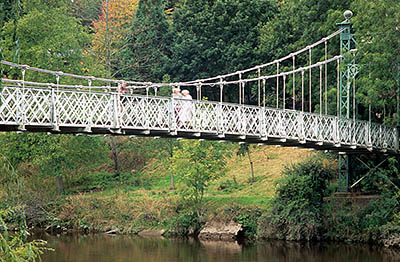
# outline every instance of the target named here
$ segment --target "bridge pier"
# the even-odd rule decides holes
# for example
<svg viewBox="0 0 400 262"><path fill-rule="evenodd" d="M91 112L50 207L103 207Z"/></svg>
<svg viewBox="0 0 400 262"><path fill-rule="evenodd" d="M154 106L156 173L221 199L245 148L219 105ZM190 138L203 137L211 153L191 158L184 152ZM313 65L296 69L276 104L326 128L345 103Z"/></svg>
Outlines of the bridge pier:
<svg viewBox="0 0 400 262"><path fill-rule="evenodd" d="M338 185L338 192L348 192L351 167L351 163L350 159L352 155L339 152L338 161L339 176Z"/></svg>
<svg viewBox="0 0 400 262"><path fill-rule="evenodd" d="M358 72L358 68L354 58L349 62L347 63L345 69L340 70L338 99L337 114L340 119L345 118L350 119L351 96L353 96L352 103L353 101L353 109L352 116L354 121L356 120L355 87L354 80ZM343 30L340 34L340 52L341 56L348 55L356 49L356 43L351 28L350 18L352 17L353 13L349 11L344 12L345 21L337 24L339 28ZM352 164L351 154L339 153L338 162L339 167L338 168L339 177L338 184L338 192L347 192L349 188L349 181L352 170L351 164ZM342 58L338 61L342 62L344 59ZM352 130L352 136L356 130ZM339 136L343 135L339 131ZM350 135L350 133L348 133L344 135ZM353 137L353 143L355 142Z"/></svg>

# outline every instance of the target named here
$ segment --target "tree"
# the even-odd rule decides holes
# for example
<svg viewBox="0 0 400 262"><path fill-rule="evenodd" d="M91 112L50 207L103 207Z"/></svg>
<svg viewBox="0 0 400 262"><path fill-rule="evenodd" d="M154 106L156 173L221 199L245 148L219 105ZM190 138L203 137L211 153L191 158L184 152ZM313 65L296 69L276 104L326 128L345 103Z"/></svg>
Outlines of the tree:
<svg viewBox="0 0 400 262"><path fill-rule="evenodd" d="M116 151L112 153L117 155L112 157L115 161L116 157L118 159L119 167L122 171L127 172L131 172L134 170L139 170L146 166L150 159L156 156L156 153L152 144L153 144L154 138L134 137L114 137L115 144Z"/></svg>
<svg viewBox="0 0 400 262"><path fill-rule="evenodd" d="M266 0L218 0L214 1L202 0L187 0L181 6L176 8L174 14L174 22L172 26L172 37L173 41L171 45L170 58L166 71L174 81L188 81L232 72L253 66L270 59L270 56L258 56L255 51L259 43L259 28L271 18L276 9L272 1ZM218 93L213 88L204 89L204 95L212 100L216 100ZM237 88L231 88L226 92L230 101L237 96Z"/></svg>
<svg viewBox="0 0 400 262"><path fill-rule="evenodd" d="M309 45L332 33L338 29L335 23L343 21L343 12L350 7L352 0L330 0L326 1L310 0L299 1L293 0L287 1L280 1L278 6L279 8L274 18L264 25L260 30L260 44L258 48L259 54L268 54L274 58L280 58ZM337 41L335 43L333 51L338 50Z"/></svg>
<svg viewBox="0 0 400 262"><path fill-rule="evenodd" d="M63 135L56 139L55 137L56 143L52 143L45 147L41 154L36 157L33 162L40 166L42 173L45 174L56 177L57 185L60 192L64 192L64 185L63 178L69 178L69 179L79 172L86 172L98 166L99 163L103 163L106 159L106 149L104 143L99 138L90 136L79 136Z"/></svg>
<svg viewBox="0 0 400 262"><path fill-rule="evenodd" d="M352 20L356 33L355 37L358 43L358 49L357 62L360 66L360 73L357 80L358 94L357 100L366 109L371 105L374 119L386 122L392 124L399 124L399 118L396 114L399 101L400 75L400 12L400 2L395 0L380 1L366 0L357 0L352 3L352 8L355 14ZM365 110L364 117L368 119L368 110Z"/></svg>
<svg viewBox="0 0 400 262"><path fill-rule="evenodd" d="M169 27L163 9L162 0L140 0L137 11L133 19L122 56L121 70L120 75L125 78L144 81L161 81L163 76L163 66L166 61L169 42Z"/></svg>
<svg viewBox="0 0 400 262"><path fill-rule="evenodd" d="M0 202L0 262L9 262L32 261L40 260L40 256L45 250L53 250L45 247L47 242L42 240L27 241L28 234L24 210L15 199L22 191L21 183L16 171L8 160L4 156L0 154L0 180L2 187L6 188L7 197ZM13 231L11 235L7 224L7 222L12 221L17 227Z"/></svg>
<svg viewBox="0 0 400 262"><path fill-rule="evenodd" d="M259 45L256 52L260 55L272 57L271 61L283 57L303 48L325 37L339 29L336 23L344 21L343 12L350 7L352 0L329 0L325 1L311 0L304 0L302 1L292 0L278 2L278 10L273 18L260 28L260 34ZM336 79L330 77L328 85L328 114L336 114ZM328 41L328 57L339 55L339 37L334 40ZM312 50L312 63L318 62L324 59L324 47L319 47ZM297 68L308 64L308 51L305 54L296 56L296 66ZM312 70L313 87L317 90L319 89L319 70ZM267 89L269 93L266 97L274 97L276 83L267 80ZM311 111L319 110L319 92L312 92L312 101L318 101L318 103L313 103ZM280 64L281 70L291 70L293 60L289 59ZM328 66L328 75L336 76L335 66ZM276 73L276 67L270 67L263 70L266 73L272 74ZM301 77L296 77L296 87L301 86ZM287 89L288 99L292 93L291 89ZM267 106L275 105L275 100L269 104L267 100ZM292 82L287 82L288 86L292 86ZM304 80L308 81L307 73ZM307 112L310 109L306 107ZM308 94L306 90L306 98Z"/></svg>
<svg viewBox="0 0 400 262"><path fill-rule="evenodd" d="M40 1L24 1L24 11L26 14L15 23L9 20L3 27L4 39L2 43L4 58L7 60L12 60L15 48L14 38L14 30L19 40L19 50L21 63L57 71L62 71L72 73L98 75L102 72L99 67L94 70L93 62L85 53L90 42L90 36L76 18L69 15L63 1L46 1L45 4ZM55 81L55 77L50 75L40 75L36 73L27 72L26 79L37 81ZM11 74L11 72L6 72L6 74Z"/></svg>
<svg viewBox="0 0 400 262"><path fill-rule="evenodd" d="M41 175L46 176L55 177L57 182L58 190L64 192L64 177L69 178L80 171L84 172L94 168L100 163L105 161L107 151L103 142L98 137L84 136L60 135L52 135L29 133L18 134L14 133L7 133L0 136L0 141L2 145L0 152L4 157L10 161L11 165L17 168L23 163L29 162L40 167Z"/></svg>
<svg viewBox="0 0 400 262"><path fill-rule="evenodd" d="M102 1L101 9L101 13L97 20L93 21L93 29L95 32L91 47L91 51L96 58L97 62L98 63L106 65L111 75L118 73L119 54L125 47L125 38L128 34L130 25L138 5L138 0L123 0L119 1L113 0L108 1Z"/></svg>
<svg viewBox="0 0 400 262"><path fill-rule="evenodd" d="M137 6L137 1L111 1L111 6L109 0L107 0L102 2L102 13L98 21L93 22L94 29L96 32L95 37L92 43L92 51L95 55L98 64L105 63L108 73L113 74L118 71L116 63L119 61L111 58L118 54L124 47L124 43L122 39L122 35L126 35L129 23ZM110 146L114 163L114 169L115 175L119 173L118 145L114 136L110 136Z"/></svg>
<svg viewBox="0 0 400 262"><path fill-rule="evenodd" d="M73 0L75 1L70 1L69 6L69 11L73 16L81 20L82 25L89 29L91 32L95 32L94 25L95 21L97 21L102 12L102 5L103 1L101 0Z"/></svg>
<svg viewBox="0 0 400 262"><path fill-rule="evenodd" d="M323 158L315 156L304 161L285 167L282 178L277 181L276 196L271 203L271 209L269 213L266 217L267 225L263 225L268 231L267 238L274 238L299 241L302 240L316 240L320 238L323 224L322 216L323 208L323 198L326 194L327 186L335 171L335 169L325 163Z"/></svg>
<svg viewBox="0 0 400 262"><path fill-rule="evenodd" d="M174 190L176 189L175 185L174 176L173 159L175 150L177 150L177 148L180 148L180 143L177 139L171 138L167 138L165 139L160 139L156 140L153 146L160 154L160 158L162 157L161 153L162 154L167 156L168 163L168 167L170 174L170 190Z"/></svg>
<svg viewBox="0 0 400 262"><path fill-rule="evenodd" d="M4 35L2 29L5 23L11 20L15 23L16 23L21 15L22 11L21 4L19 0L5 0L7 1L2 1L0 4L0 60L4 60L3 41ZM15 44L14 55L16 55L12 58L15 58L18 62L19 54L19 45L15 30L14 30L12 38L13 38ZM3 65L0 65L0 76L2 79L3 75L3 69L4 69ZM0 89L2 85L2 82L0 79Z"/></svg>
<svg viewBox="0 0 400 262"><path fill-rule="evenodd" d="M210 182L226 173L226 163L225 156L230 155L230 154L225 145L221 143L197 141L186 141L182 142L182 148L176 148L172 159L174 172L187 187L183 190L183 196L184 200L188 201L199 218L203 215L204 195Z"/></svg>
<svg viewBox="0 0 400 262"><path fill-rule="evenodd" d="M250 151L250 145L248 144L241 144L238 151L237 150L237 155L241 156L245 156L243 155L247 154L249 161L249 162L251 169L251 176L250 183L256 182L255 181L254 175L253 162L251 158Z"/></svg>

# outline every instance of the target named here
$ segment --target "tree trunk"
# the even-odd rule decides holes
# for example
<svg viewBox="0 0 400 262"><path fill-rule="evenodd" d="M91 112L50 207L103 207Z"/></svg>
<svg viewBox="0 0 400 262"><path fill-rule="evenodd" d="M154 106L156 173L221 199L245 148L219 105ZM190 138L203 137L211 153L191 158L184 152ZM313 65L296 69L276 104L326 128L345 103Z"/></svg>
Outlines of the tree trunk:
<svg viewBox="0 0 400 262"><path fill-rule="evenodd" d="M105 14L106 18L106 35L107 53L106 62L107 60L107 69L111 75L111 46L110 42L111 42L109 35L110 32L109 27L109 0L106 0L106 10Z"/></svg>
<svg viewBox="0 0 400 262"><path fill-rule="evenodd" d="M114 171L116 175L119 174L119 168L118 153L117 146L114 139L114 136L110 136L110 145L112 153L112 155L114 163Z"/></svg>
<svg viewBox="0 0 400 262"><path fill-rule="evenodd" d="M171 172L171 183L170 190L175 190L176 189L174 183L174 174L172 170Z"/></svg>
<svg viewBox="0 0 400 262"><path fill-rule="evenodd" d="M254 176L253 162L251 158L250 152L250 148L248 148L247 152L250 164L251 170L251 183L253 183L255 181Z"/></svg>
<svg viewBox="0 0 400 262"><path fill-rule="evenodd" d="M174 183L174 174L172 169L171 171L171 181L170 190L174 190L176 189ZM172 140L169 140L170 150L170 163L171 161L171 160L173 156L173 144Z"/></svg>
<svg viewBox="0 0 400 262"><path fill-rule="evenodd" d="M59 193L62 193L60 194L64 193L64 184L63 177L61 176L56 176L56 182Z"/></svg>

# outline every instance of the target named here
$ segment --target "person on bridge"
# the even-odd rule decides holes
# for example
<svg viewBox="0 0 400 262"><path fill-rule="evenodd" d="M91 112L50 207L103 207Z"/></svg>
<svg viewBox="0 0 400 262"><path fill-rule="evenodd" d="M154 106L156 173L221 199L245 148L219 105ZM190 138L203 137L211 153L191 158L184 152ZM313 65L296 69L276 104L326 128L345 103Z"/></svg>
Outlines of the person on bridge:
<svg viewBox="0 0 400 262"><path fill-rule="evenodd" d="M172 89L173 93L172 92L172 97L176 99L181 99L182 97L181 91L179 87L178 88L174 88Z"/></svg>
<svg viewBox="0 0 400 262"><path fill-rule="evenodd" d="M125 81L121 83L122 84L117 87L117 92L120 94L125 94L129 93L129 90L127 88L127 83Z"/></svg>
<svg viewBox="0 0 400 262"><path fill-rule="evenodd" d="M183 90L182 93L182 99L187 101L182 101L182 108L181 112L180 119L187 129L190 125L190 124L192 117L192 97L189 92L188 90Z"/></svg>
<svg viewBox="0 0 400 262"><path fill-rule="evenodd" d="M181 125L180 124L179 117L180 119L181 105L181 101L177 100L179 101L173 101L173 105L175 114L176 122L177 126ZM178 87L176 87L172 89L172 96L173 100L176 99L182 99L181 89Z"/></svg>
<svg viewBox="0 0 400 262"><path fill-rule="evenodd" d="M120 95L128 94L129 92L129 90L127 88L127 84L124 80L119 86L118 84L117 90L116 90L119 95L118 111L121 112L123 107L127 102L126 97Z"/></svg>

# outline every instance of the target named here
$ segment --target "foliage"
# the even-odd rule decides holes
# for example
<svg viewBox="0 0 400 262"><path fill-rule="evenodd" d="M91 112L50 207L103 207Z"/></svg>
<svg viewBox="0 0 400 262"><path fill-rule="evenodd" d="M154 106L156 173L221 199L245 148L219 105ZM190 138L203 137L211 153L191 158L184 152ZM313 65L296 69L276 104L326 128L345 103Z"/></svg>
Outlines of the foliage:
<svg viewBox="0 0 400 262"><path fill-rule="evenodd" d="M295 1L297 0L278 1L278 11L273 19L272 19L260 29L260 44L257 49L261 53L269 53L273 58L277 58L285 56L310 44L315 42L337 30L336 22L343 20L343 14L344 10L348 9L352 0L331 0L325 1L311 0ZM337 52L338 47L328 50ZM335 41L335 46L338 44Z"/></svg>
<svg viewBox="0 0 400 262"><path fill-rule="evenodd" d="M139 2L138 8L134 17L128 34L126 40L126 45L122 53L121 74L125 78L146 81L161 81L163 76L162 67L163 63L165 63L169 42L168 36L169 26L166 20L161 0L143 0Z"/></svg>
<svg viewBox="0 0 400 262"><path fill-rule="evenodd" d="M268 55L275 59L288 55L309 45L338 30L336 23L343 21L343 12L350 7L350 3L354 0L329 0L325 1L311 0L304 0L302 1L292 0L286 1L278 1L278 11L274 17L260 29L260 36L259 45L256 51L261 55ZM328 114L336 114L336 83L334 78L328 78ZM338 37L333 40L328 42L328 58L339 53ZM323 48L314 48L312 51L312 63L319 62L324 55ZM296 56L296 67L305 66L308 62L308 51L302 55ZM275 91L275 83L269 81L267 89L267 96L272 96ZM312 85L316 87L319 86L318 79L318 70L313 70L312 81ZM280 67L290 69L292 65L292 60L288 59L280 64ZM328 75L336 75L335 66L328 66ZM264 70L270 73L276 73L276 67L270 67ZM313 92L312 101L319 101L318 92ZM320 106L316 103L312 105L311 111L318 110ZM297 81L296 86L301 86L301 76L296 76ZM266 104L270 106L277 102L269 99ZM289 79L288 86L292 86L292 79ZM291 89L286 90L291 96ZM308 81L307 73L304 81ZM306 91L306 97L309 95Z"/></svg>
<svg viewBox="0 0 400 262"><path fill-rule="evenodd" d="M94 74L92 62L88 57L84 55L90 41L90 37L78 20L67 14L66 6L60 1L54 3L55 7L48 1L44 4L35 0L31 2L25 1L24 7L25 15L19 19L17 24L9 20L3 27L4 39L2 42L4 58L12 61L15 44L13 40L17 37L19 41L20 62L26 64L43 68L51 68L52 70L83 74L86 73ZM42 80L55 81L55 77L31 72L27 73L27 79L32 80ZM12 71L4 73L9 77L15 76L18 72ZM100 70L96 69L97 73Z"/></svg>
<svg viewBox="0 0 400 262"><path fill-rule="evenodd" d="M146 187L149 185L149 181L146 181L142 174L138 172L133 174L131 173L122 173L116 176L115 174L104 172L98 172L100 173L85 174L73 180L70 187L68 191L70 193L77 193L95 191L99 191L107 189L115 188L123 185L131 189L139 187Z"/></svg>
<svg viewBox="0 0 400 262"><path fill-rule="evenodd" d="M367 0L354 0L351 9L355 12L355 17L352 21L356 30L356 38L358 43L358 47L357 63L360 64L360 75L357 81L358 88L357 95L358 102L362 104L366 108L372 104L372 112L377 113L373 117L378 120L383 120L387 123L395 124L396 105L398 98L398 89L400 86L400 30L399 26L400 16L398 11L400 8L400 2L396 0L379 1ZM367 117L367 109L365 113L365 117Z"/></svg>
<svg viewBox="0 0 400 262"><path fill-rule="evenodd" d="M1 184L0 190L4 190L7 194L0 200L0 209L5 208L12 207L18 205L17 201L20 195L24 191L18 174L8 159L4 155L0 154L0 186Z"/></svg>
<svg viewBox="0 0 400 262"><path fill-rule="evenodd" d="M398 194L394 194L389 192L384 192L377 199L372 201L366 205L356 204L349 202L345 202L341 203L340 200L331 199L329 203L325 204L324 211L324 218L326 226L324 236L326 239L333 240L358 241L368 242L370 241L379 242L388 239L387 231L393 230L396 227L393 227L396 213L400 210L399 198Z"/></svg>
<svg viewBox="0 0 400 262"><path fill-rule="evenodd" d="M218 189L224 192L230 193L243 187L242 185L238 185L237 181L234 179L230 180L223 181L219 184Z"/></svg>
<svg viewBox="0 0 400 262"><path fill-rule="evenodd" d="M14 215L17 210L4 209L0 209L0 262L8 262L37 261L41 261L40 256L43 252L51 249L44 247L47 243L42 240L34 240L29 242L26 240L29 233L26 230L26 224L24 218L19 222L20 230L13 234L9 234L7 226L4 220L9 217Z"/></svg>
<svg viewBox="0 0 400 262"><path fill-rule="evenodd" d="M258 228L258 221L263 213L263 210L257 207L255 208L244 207L233 205L229 207L223 209L224 215L229 219L241 224L243 229L239 233L242 233L244 237L248 239L252 239L256 236Z"/></svg>
<svg viewBox="0 0 400 262"><path fill-rule="evenodd" d="M226 169L226 163L225 156L230 154L225 145L221 143L217 143L197 141L184 141L182 144L182 148L177 148L172 159L174 172L185 185L186 187L180 191L185 205L190 206L189 212L191 220L193 215L196 215L196 231L200 228L201 223L204 219L204 197L209 183L225 173ZM186 220L186 215L184 215L182 219Z"/></svg>
<svg viewBox="0 0 400 262"><path fill-rule="evenodd" d="M0 153L4 155L7 159L12 160L10 165L18 167L25 162L30 162L40 167L42 175L57 176L71 176L79 170L88 170L105 161L106 156L104 143L98 137L84 136L58 135L52 135L28 133L20 134L12 133L0 134L0 139L2 146Z"/></svg>
<svg viewBox="0 0 400 262"><path fill-rule="evenodd" d="M101 13L101 9L103 1L104 0L73 0L75 1L70 1L69 6L69 11L72 15L80 20L83 26L87 27L90 31L96 31L93 25L98 18Z"/></svg>
<svg viewBox="0 0 400 262"><path fill-rule="evenodd" d="M4 60L3 42L4 34L2 29L5 23L11 20L13 20L15 24L18 20L21 13L21 4L19 0L5 0L0 3L0 60ZM15 45L13 50L14 56L12 57L17 59L15 60L18 60L19 54L19 42L14 29L13 38ZM2 78L3 76L4 66L0 64L0 78ZM2 80L0 79L0 92L1 90L2 84ZM1 101L0 104L1 106Z"/></svg>
<svg viewBox="0 0 400 262"><path fill-rule="evenodd" d="M398 168L399 163L397 159L392 157L387 160L388 161L377 159L381 161L387 165L382 165L378 168L373 166L378 164L376 159L370 162L372 167L366 173L365 178L360 183L361 191L367 193L374 194L384 192L393 192L400 191L399 186L400 188L400 174Z"/></svg>
<svg viewBox="0 0 400 262"><path fill-rule="evenodd" d="M91 46L91 52L96 58L97 62L104 65L107 63L108 55L107 51L108 49L108 43L110 48L110 67L111 71L110 74L114 74L118 72L118 62L119 57L118 55L125 47L125 39L128 34L130 25L138 5L138 0L133 1L131 0L119 0L121 1L110 0L108 8L106 1L102 1L101 10L99 17L93 20L94 37ZM108 13L108 21L106 21L107 17L107 11Z"/></svg>
<svg viewBox="0 0 400 262"><path fill-rule="evenodd" d="M388 223L382 227L381 227L380 231L381 235L381 241L379 241L387 247L395 247L399 248L400 246L400 211L396 213L395 213L393 217L393 220Z"/></svg>
<svg viewBox="0 0 400 262"><path fill-rule="evenodd" d="M321 158L314 156L307 160L287 167L283 173L282 179L278 181L276 192L277 196L271 203L272 208L261 224L261 228L270 226L270 232L265 232L261 237L291 240L308 240L319 239L322 226L322 207L323 199L328 182L333 176L333 169L326 165Z"/></svg>
<svg viewBox="0 0 400 262"><path fill-rule="evenodd" d="M174 147L179 145L179 142L175 139L158 139L139 137L114 137L118 150L118 156L120 163L122 171L126 172L137 171L141 170L145 166L150 163L151 159L156 158L160 159L169 158L172 156Z"/></svg>
<svg viewBox="0 0 400 262"><path fill-rule="evenodd" d="M183 236L194 235L198 234L201 227L204 222L189 206L181 210L178 207L175 214L170 218L168 228L168 234L174 236Z"/></svg>
<svg viewBox="0 0 400 262"><path fill-rule="evenodd" d="M270 0L236 0L232 1L222 0L213 1L201 0L189 0L175 9L172 27L172 42L170 50L170 59L166 71L175 81L186 81L203 78L247 68L268 60L269 56L256 56L255 49L258 45L258 27L270 19L276 9ZM213 89L204 89L203 94L212 100L216 100L216 95Z"/></svg>

